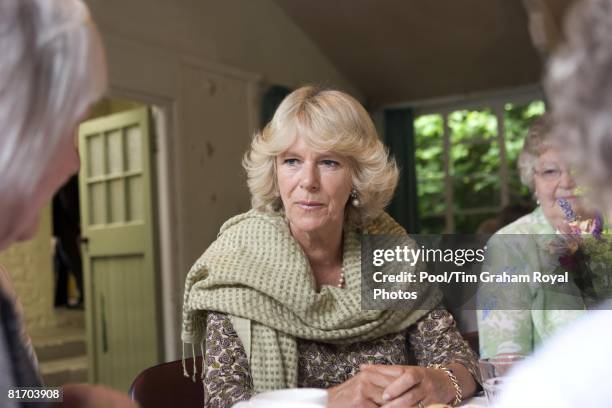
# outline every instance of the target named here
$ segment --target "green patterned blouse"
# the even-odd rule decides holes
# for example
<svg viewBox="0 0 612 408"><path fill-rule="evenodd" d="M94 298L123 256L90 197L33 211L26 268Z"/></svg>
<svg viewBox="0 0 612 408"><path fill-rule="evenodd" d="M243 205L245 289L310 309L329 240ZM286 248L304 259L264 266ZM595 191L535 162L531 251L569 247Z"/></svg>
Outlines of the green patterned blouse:
<svg viewBox="0 0 612 408"><path fill-rule="evenodd" d="M553 291L545 290L541 285L531 284L527 285L509 285L492 297L488 292L489 301L499 296L517 301L516 310L500 310L493 305L477 312L481 358L491 357L497 354L512 352L530 354L537 345L562 327L585 313L584 305L577 297L568 296L564 299L559 298L565 295ZM542 209L538 207L531 213L519 219L498 231L492 238L507 234L521 234L520 238L512 239L512 244L495 249L489 243L489 253L485 265L491 273L522 271L551 271L550 256L543 253L545 246L538 242L538 236L549 237L555 234L555 230L544 216ZM566 304L565 310L559 310L558 304ZM506 243L511 239L502 238Z"/></svg>

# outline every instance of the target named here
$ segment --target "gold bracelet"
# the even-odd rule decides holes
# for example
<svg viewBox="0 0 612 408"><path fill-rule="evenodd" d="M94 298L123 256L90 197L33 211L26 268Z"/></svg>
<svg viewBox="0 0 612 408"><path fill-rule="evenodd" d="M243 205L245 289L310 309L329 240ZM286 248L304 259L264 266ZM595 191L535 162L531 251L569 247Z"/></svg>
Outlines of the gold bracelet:
<svg viewBox="0 0 612 408"><path fill-rule="evenodd" d="M447 375L451 382L455 390L455 400L450 404L454 407L462 402L462 392L458 382L457 378L452 371L452 370L447 367L443 366L439 364L433 364L428 367L441 370Z"/></svg>

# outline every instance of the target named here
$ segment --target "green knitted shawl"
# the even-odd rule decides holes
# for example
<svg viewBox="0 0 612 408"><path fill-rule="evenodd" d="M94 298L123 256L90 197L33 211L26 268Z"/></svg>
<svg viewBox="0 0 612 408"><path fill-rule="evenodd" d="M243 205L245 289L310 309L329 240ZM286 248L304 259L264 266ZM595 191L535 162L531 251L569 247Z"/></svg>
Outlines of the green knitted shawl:
<svg viewBox="0 0 612 408"><path fill-rule="evenodd" d="M261 391L297 386L297 338L337 344L345 344L371 340L406 329L440 302L440 294L433 287L412 283L411 290L419 290L419 298L400 310L361 310L361 246L358 233L404 235L405 231L389 216L384 213L360 231L355 228L346 228L343 241L343 266L345 277L345 289L324 285L318 293L307 257L291 234L283 215L252 210L229 220L223 225L217 238L192 267L186 279L183 309L182 341L203 347L205 341L206 311L217 311L250 321L250 366L255 391Z"/></svg>

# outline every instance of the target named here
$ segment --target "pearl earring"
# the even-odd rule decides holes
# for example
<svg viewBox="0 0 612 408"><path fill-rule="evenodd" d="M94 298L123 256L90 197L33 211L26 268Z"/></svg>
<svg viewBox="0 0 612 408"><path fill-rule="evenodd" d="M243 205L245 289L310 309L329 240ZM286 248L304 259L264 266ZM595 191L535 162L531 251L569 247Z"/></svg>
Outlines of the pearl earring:
<svg viewBox="0 0 612 408"><path fill-rule="evenodd" d="M350 198L351 196L351 203L354 207L358 207L361 205L358 195L357 191L354 187L351 191Z"/></svg>

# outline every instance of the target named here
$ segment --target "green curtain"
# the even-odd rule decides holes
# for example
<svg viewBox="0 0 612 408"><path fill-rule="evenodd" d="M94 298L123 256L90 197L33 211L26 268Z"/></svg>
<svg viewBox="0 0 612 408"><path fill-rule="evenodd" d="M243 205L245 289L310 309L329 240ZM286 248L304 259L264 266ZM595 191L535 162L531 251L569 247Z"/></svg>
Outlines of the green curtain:
<svg viewBox="0 0 612 408"><path fill-rule="evenodd" d="M416 174L414 124L413 126L414 115L411 109L406 108L402 109L384 109L384 140L400 169L400 179L394 197L388 208L389 213L410 233L418 233L420 229L418 213L417 179Z"/></svg>
<svg viewBox="0 0 612 408"><path fill-rule="evenodd" d="M262 96L260 118L260 125L262 129L269 123L273 116L276 110L282 101L291 91L289 88L279 85L271 85Z"/></svg>

